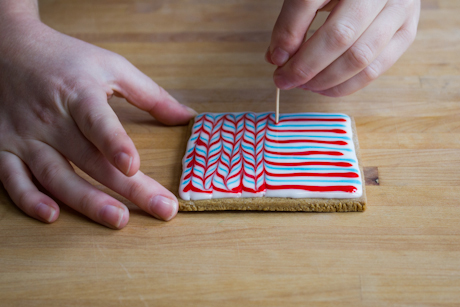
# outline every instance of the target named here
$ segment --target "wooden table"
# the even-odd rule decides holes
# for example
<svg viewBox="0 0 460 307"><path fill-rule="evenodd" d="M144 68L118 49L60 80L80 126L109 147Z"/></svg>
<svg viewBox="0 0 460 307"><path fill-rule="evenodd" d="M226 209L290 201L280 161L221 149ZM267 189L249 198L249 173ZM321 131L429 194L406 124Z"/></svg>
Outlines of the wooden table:
<svg viewBox="0 0 460 307"><path fill-rule="evenodd" d="M169 306L210 305L228 306L243 305L275 306L310 305L391 306L395 305L458 306L460 299L460 5L458 0L424 0L417 40L393 68L367 88L351 96L335 99L297 90L281 93L281 112L344 112L356 118L363 162L368 171L368 209L363 213L326 214L247 212L210 213L181 213L171 222L158 222L122 198L132 211L128 227L120 231L107 230L62 205L60 220L49 226L27 217L15 207L4 191L0 191L0 305L78 306L83 305ZM40 0L42 20L58 30L123 55L184 103L200 111L266 111L274 109L273 67L264 62L263 55L282 1L126 0L80 1ZM120 99L112 99L111 103L141 153L142 170L170 189L175 188L185 127L165 127Z"/></svg>

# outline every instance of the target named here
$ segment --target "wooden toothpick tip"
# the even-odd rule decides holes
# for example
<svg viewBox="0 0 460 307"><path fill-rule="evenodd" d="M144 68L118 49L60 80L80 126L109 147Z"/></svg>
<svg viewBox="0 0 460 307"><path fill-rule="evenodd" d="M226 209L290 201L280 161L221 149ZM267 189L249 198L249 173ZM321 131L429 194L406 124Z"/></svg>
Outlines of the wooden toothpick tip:
<svg viewBox="0 0 460 307"><path fill-rule="evenodd" d="M280 90L281 89L277 88L276 93L276 124L278 124L279 120L279 104Z"/></svg>

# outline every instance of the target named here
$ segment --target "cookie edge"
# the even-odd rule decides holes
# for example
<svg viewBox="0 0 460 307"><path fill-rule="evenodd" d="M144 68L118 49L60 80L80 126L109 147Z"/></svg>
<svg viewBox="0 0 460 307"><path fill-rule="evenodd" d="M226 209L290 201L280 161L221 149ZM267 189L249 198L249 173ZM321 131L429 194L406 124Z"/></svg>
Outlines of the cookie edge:
<svg viewBox="0 0 460 307"><path fill-rule="evenodd" d="M178 197L179 207L179 211L187 212L194 211L288 211L317 212L361 212L365 210L367 205L367 200L363 168L361 162L360 150L355 122L353 117L349 116L353 135L353 140L359 168L361 173L363 194L358 198L288 198L266 197L230 198L225 198L201 200L183 200ZM195 121L195 118L190 120L186 134L184 155ZM180 160L181 168L180 178L183 172L182 155ZM176 190L180 190L180 180Z"/></svg>

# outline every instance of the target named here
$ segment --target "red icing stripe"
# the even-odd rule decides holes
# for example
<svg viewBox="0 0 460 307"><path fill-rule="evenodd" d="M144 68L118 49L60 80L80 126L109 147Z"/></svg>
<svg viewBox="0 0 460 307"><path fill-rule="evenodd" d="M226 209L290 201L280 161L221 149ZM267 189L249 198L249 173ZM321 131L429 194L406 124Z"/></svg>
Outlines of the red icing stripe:
<svg viewBox="0 0 460 307"><path fill-rule="evenodd" d="M302 162L295 162L291 163L277 162L266 160L265 161L266 163L271 165L280 166L310 166L314 165L321 166L330 166L347 167L351 167L352 165L351 163L345 162L322 162L318 161Z"/></svg>
<svg viewBox="0 0 460 307"><path fill-rule="evenodd" d="M283 133L281 132L298 133L331 133L342 134L346 134L346 131L341 129L291 129L287 130L283 129L274 129L270 127L268 127L268 130L272 132L278 132Z"/></svg>
<svg viewBox="0 0 460 307"><path fill-rule="evenodd" d="M277 177L291 177L295 176L314 177L333 177L352 178L356 178L360 176L356 173L354 172L334 173L312 173L308 172L290 173L278 173L280 174L273 173L266 171L266 174L270 176Z"/></svg>
<svg viewBox="0 0 460 307"><path fill-rule="evenodd" d="M266 140L275 143L318 143L322 144L339 145L344 146L342 145L347 145L348 143L344 141L328 141L318 140L302 139L282 140L277 140L267 137Z"/></svg>
<svg viewBox="0 0 460 307"><path fill-rule="evenodd" d="M331 122L346 122L346 119L340 118L294 118L290 119L280 119L279 122L283 122L300 121L312 121Z"/></svg>
<svg viewBox="0 0 460 307"><path fill-rule="evenodd" d="M314 192L342 192L353 193L357 191L357 188L353 186L318 186L296 185L280 185L278 186L266 184L267 189L274 190L295 189L304 190Z"/></svg>
<svg viewBox="0 0 460 307"><path fill-rule="evenodd" d="M292 152L276 152L265 149L265 152L275 155L288 156L299 156L318 155L324 155L341 156L344 154L343 153L336 151L312 151Z"/></svg>

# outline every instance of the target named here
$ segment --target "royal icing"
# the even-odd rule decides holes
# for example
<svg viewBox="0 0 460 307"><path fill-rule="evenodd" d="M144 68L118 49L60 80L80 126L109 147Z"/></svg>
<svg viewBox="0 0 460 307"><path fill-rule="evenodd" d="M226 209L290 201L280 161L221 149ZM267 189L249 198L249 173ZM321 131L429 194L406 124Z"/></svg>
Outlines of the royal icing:
<svg viewBox="0 0 460 307"><path fill-rule="evenodd" d="M205 113L197 115L182 163L183 171L180 182L179 195L183 200L193 200L217 198L252 197L328 198L356 198L361 196L363 187L353 140L350 117L344 114L310 113L280 114L279 124L275 124L275 116L274 112L264 113Z"/></svg>

